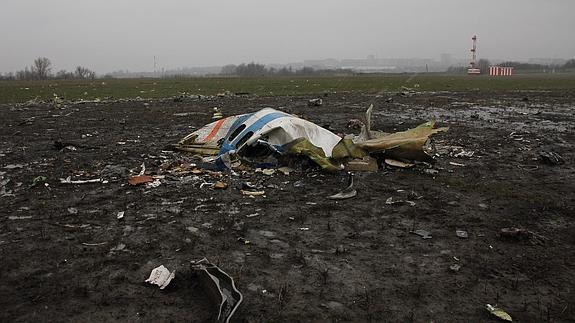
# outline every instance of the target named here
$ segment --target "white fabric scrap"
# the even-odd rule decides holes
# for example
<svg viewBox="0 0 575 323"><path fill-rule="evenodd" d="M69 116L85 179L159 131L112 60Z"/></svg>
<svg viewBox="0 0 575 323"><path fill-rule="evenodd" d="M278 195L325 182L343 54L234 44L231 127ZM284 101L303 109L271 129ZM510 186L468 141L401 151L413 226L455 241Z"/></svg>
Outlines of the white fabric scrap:
<svg viewBox="0 0 575 323"><path fill-rule="evenodd" d="M159 285L160 289L164 289L170 282L175 276L175 271L171 272L165 267L162 264L161 266L154 268L151 273L150 276L145 282L150 282L148 283Z"/></svg>

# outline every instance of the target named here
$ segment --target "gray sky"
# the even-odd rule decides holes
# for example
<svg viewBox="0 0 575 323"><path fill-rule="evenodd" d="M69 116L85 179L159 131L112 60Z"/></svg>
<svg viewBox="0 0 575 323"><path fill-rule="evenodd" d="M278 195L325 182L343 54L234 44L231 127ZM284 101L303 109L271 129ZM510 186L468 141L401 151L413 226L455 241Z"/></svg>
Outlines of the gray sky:
<svg viewBox="0 0 575 323"><path fill-rule="evenodd" d="M261 63L285 63L324 58L364 58L369 55L385 58L409 57L438 58L441 53L449 53L458 58L467 58L471 35L478 34L478 53L480 58L522 59L538 57L575 58L575 1L571 0L292 0L102 0L0 0L0 72L16 71L30 65L36 57L45 56L52 60L55 69L72 69L79 64L101 73L122 69L133 71L153 70L153 55L158 57L159 66L169 69L186 66L206 66L255 61Z"/></svg>

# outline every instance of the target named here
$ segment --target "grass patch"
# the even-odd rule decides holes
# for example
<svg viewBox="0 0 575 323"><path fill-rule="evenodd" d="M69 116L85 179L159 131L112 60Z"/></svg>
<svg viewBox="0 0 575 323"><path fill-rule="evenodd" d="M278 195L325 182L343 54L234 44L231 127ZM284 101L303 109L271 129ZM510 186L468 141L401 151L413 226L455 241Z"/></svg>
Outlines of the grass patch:
<svg viewBox="0 0 575 323"><path fill-rule="evenodd" d="M158 98L175 96L182 93L212 95L226 91L247 93L261 96L318 95L328 92L356 92L371 93L399 91L404 86L410 87L419 86L414 90L423 91L493 91L526 90L556 90L560 89L571 90L575 89L575 74L537 74L515 75L511 77L497 77L436 74L403 74L397 75L329 76L285 76L253 78L231 78L215 77L176 79L119 79L73 80L21 81L0 81L0 103L10 103L23 102L33 99L49 100L55 95L69 100L105 98Z"/></svg>

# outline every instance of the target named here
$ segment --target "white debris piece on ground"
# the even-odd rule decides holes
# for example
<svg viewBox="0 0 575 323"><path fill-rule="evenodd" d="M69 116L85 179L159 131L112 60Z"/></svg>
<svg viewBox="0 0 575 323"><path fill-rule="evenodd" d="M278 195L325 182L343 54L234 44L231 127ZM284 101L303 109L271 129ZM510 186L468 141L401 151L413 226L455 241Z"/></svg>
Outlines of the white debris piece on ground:
<svg viewBox="0 0 575 323"><path fill-rule="evenodd" d="M154 284L159 285L160 289L164 289L171 281L175 276L175 271L171 272L165 267L162 264L161 266L154 268L151 273L149 277L145 282L149 282L150 284Z"/></svg>
<svg viewBox="0 0 575 323"><path fill-rule="evenodd" d="M138 175L141 176L143 176L145 174L146 168L145 163L144 161L141 165L141 170Z"/></svg>
<svg viewBox="0 0 575 323"><path fill-rule="evenodd" d="M60 178L60 183L65 184L78 184L97 183L101 182L103 183L107 183L107 181L104 181L100 178L84 180L72 180L70 175L66 178Z"/></svg>
<svg viewBox="0 0 575 323"><path fill-rule="evenodd" d="M146 183L146 187L149 188L156 188L160 186L161 184L161 183L160 179L156 179L152 182Z"/></svg>
<svg viewBox="0 0 575 323"><path fill-rule="evenodd" d="M11 220L21 220L30 219L33 217L31 216L9 216L8 219Z"/></svg>

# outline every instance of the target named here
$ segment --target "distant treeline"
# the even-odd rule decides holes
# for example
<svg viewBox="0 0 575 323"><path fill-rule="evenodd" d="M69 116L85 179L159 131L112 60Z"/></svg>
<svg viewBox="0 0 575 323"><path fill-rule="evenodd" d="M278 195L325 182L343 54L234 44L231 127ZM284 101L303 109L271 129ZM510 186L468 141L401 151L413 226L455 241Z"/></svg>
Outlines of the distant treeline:
<svg viewBox="0 0 575 323"><path fill-rule="evenodd" d="M44 57L39 58L35 59L33 65L25 67L24 70L17 71L16 73L12 73L0 74L0 80L36 80L59 79L96 79L96 73L87 68L78 65L75 70L70 72L65 70L60 70L54 74L52 71L52 63L48 58Z"/></svg>
<svg viewBox="0 0 575 323"><path fill-rule="evenodd" d="M243 63L239 65L230 64L222 67L220 74L223 75L249 77L265 76L280 75L320 75L353 74L353 71L346 69L316 69L309 67L304 67L295 70L290 67L284 67L280 68L268 67L262 64L252 62L247 64Z"/></svg>
<svg viewBox="0 0 575 323"><path fill-rule="evenodd" d="M524 63L512 61L507 61L496 65L498 66L513 67L515 71L538 72L547 72L554 71L559 72L564 71L571 70L575 69L575 59L570 59L564 64L548 64L550 65L542 64ZM491 65L489 61L485 59L480 59L477 64L482 73L487 73L487 68ZM447 71L449 73L466 73L468 68L469 67L455 66L450 66Z"/></svg>
<svg viewBox="0 0 575 323"><path fill-rule="evenodd" d="M557 64L549 65L525 63L510 61L504 62L498 65L502 66L513 67L517 70L550 70L554 69L558 70L565 69L571 69L575 68L575 59L569 59L565 64L561 65Z"/></svg>

